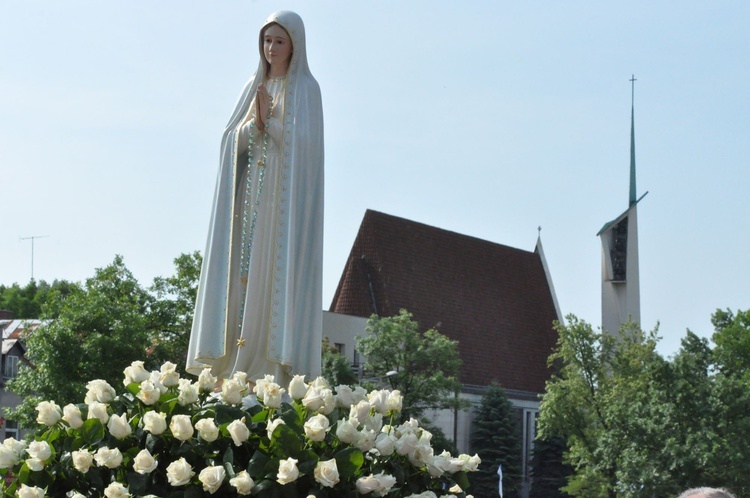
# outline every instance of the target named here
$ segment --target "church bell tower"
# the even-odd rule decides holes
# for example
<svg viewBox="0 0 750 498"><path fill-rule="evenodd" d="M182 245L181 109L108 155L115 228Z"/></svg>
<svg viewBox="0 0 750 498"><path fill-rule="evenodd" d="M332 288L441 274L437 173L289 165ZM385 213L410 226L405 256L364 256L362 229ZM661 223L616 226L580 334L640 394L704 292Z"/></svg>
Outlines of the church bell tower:
<svg viewBox="0 0 750 498"><path fill-rule="evenodd" d="M602 331L616 335L622 324L631 321L640 325L640 303L637 218L637 205L648 192L637 198L636 193L636 175L634 121L634 89L635 77L631 80L631 129L629 206L621 215L604 225L598 233L602 244Z"/></svg>

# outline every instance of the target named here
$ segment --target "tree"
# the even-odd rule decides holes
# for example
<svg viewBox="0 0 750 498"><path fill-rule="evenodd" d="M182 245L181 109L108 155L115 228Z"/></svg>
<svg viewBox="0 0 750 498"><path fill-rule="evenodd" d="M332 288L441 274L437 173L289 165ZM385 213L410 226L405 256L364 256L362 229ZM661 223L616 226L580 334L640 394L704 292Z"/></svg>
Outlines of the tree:
<svg viewBox="0 0 750 498"><path fill-rule="evenodd" d="M156 277L150 290L154 298L149 311L150 346L148 352L154 362L161 364L166 361L176 362L181 372L185 366L199 279L201 270L202 258L199 252L184 253L174 259L175 269L175 274L169 277Z"/></svg>
<svg viewBox="0 0 750 498"><path fill-rule="evenodd" d="M458 378L461 362L457 347L457 341L453 341L433 329L420 333L418 324L412 320L412 314L402 309L399 315L392 317L379 317L375 314L367 321L365 337L357 337L357 349L366 359L364 376L389 382L391 388L400 390L403 397L402 418L406 420L410 417L422 417L425 410L459 408L465 404L456 396L460 389Z"/></svg>
<svg viewBox="0 0 750 498"><path fill-rule="evenodd" d="M537 438L535 441L532 460L532 483L529 498L562 498L566 496L561 490L566 484L568 476L572 473L573 468L563 462L563 457L567 447L565 438L557 436L546 439Z"/></svg>
<svg viewBox="0 0 750 498"><path fill-rule="evenodd" d="M750 440L750 316L748 312L717 311L713 316L715 349L705 340L688 331L677 354L667 361L655 352L656 332L645 333L632 324L627 324L615 335L596 333L584 322L568 316L568 326L557 326L560 336L557 348L549 361L560 368L547 384L540 411L541 438L565 437L566 443L565 460L575 467L563 491L573 496L603 497L675 496L684 488L708 485L730 487L741 496L750 496L750 450L744 442Z"/></svg>
<svg viewBox="0 0 750 498"><path fill-rule="evenodd" d="M66 296L78 288L77 284L62 280L55 280L50 284L43 280L39 282L33 279L23 287L16 283L8 287L0 284L0 309L11 311L16 319L36 319L42 316L42 311L45 305L59 295ZM54 315L49 309L46 316Z"/></svg>
<svg viewBox="0 0 750 498"><path fill-rule="evenodd" d="M41 326L26 339L26 357L34 367L21 368L17 377L11 381L9 388L19 394L23 400L10 416L18 420L22 426L31 427L36 416L35 407L39 401L53 399L62 404L79 402L86 390L85 384L92 379L103 379L113 385L122 381L122 370L134 360L145 359L149 342L148 317L153 298L139 284L123 263L122 257L117 256L110 265L96 270L94 277L88 279L82 288L77 288L67 296L57 295L51 305L56 313L55 319Z"/></svg>
<svg viewBox="0 0 750 498"><path fill-rule="evenodd" d="M495 496L498 492L498 467L502 465L503 483L503 496L510 498L518 496L519 487L522 480L520 432L514 417L513 408L501 387L492 384L483 396L474 424L475 428L471 438L472 447L482 460L477 472L472 475L472 485L470 491L476 496Z"/></svg>
<svg viewBox="0 0 750 498"><path fill-rule="evenodd" d="M595 333L591 326L573 316L567 316L568 326L557 324L558 345L549 362L560 367L547 383L540 410L540 431L542 439L565 435L568 447L566 458L576 468L563 491L573 496L589 497L648 496L652 493L660 494L669 477L655 470L654 456L663 448L664 429L657 423L661 416L660 401L664 393L664 385L655 381L664 367L664 361L655 350L658 339L656 331L645 333L632 323L624 325L617 335Z"/></svg>
<svg viewBox="0 0 750 498"><path fill-rule="evenodd" d="M359 380L347 358L338 352L336 348L330 344L328 337L324 337L322 347L322 375L331 386L347 385L352 387L359 384Z"/></svg>

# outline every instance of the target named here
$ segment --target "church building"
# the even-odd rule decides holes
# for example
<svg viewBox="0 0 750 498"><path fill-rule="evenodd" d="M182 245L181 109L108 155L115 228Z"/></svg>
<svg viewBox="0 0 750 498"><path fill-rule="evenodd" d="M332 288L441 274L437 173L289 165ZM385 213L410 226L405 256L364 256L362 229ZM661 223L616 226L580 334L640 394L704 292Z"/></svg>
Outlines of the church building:
<svg viewBox="0 0 750 498"><path fill-rule="evenodd" d="M634 126L634 106L632 103L631 110L630 182L629 197L629 207L615 219L605 224L597 234L601 238L602 250L602 331L615 335L624 323L631 321L640 326L640 298L638 248L637 205L648 192L638 198L636 194L636 172Z"/></svg>
<svg viewBox="0 0 750 498"><path fill-rule="evenodd" d="M464 397L477 406L487 386L495 382L503 388L516 409L519 427L523 430L523 470L527 477L534 437L539 398L551 373L546 361L556 344L557 335L552 322L562 319L540 240L533 251L522 250L464 235L368 209L365 214L344 269L328 313L324 316L324 335L356 364L361 362L350 339L334 332L336 320L361 319L359 334L363 334L364 320L372 315L395 316L402 309L410 311L422 330L434 328L456 342L463 362L460 374ZM445 411L432 418L456 444L460 451L471 451L469 444L473 413L469 410L456 413Z"/></svg>

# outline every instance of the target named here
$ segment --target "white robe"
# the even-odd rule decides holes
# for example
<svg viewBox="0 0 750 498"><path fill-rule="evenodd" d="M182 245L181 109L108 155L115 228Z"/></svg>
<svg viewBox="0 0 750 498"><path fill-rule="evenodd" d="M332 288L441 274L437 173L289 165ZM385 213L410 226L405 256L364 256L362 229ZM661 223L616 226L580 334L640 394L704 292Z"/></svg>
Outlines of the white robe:
<svg viewBox="0 0 750 498"><path fill-rule="evenodd" d="M219 173L199 286L187 360L187 371L198 374L203 367L211 367L213 374L226 379L235 371L245 371L252 380L272 373L282 385L295 373L319 376L322 333L323 122L320 91L307 66L304 27L299 16L290 12L279 12L269 17L264 26L274 22L284 27L292 39L293 53L286 79L268 81L260 36L259 43L261 61L257 72L245 87L223 137ZM258 84L265 81L274 103L267 140L251 126L240 127L251 106ZM246 137L254 138L252 153L248 155Z"/></svg>

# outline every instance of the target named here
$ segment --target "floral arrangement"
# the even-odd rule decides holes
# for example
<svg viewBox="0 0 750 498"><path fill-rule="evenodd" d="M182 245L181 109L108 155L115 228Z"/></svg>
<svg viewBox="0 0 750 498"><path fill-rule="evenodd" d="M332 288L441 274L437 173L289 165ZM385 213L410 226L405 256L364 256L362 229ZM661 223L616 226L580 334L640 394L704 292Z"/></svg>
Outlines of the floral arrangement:
<svg viewBox="0 0 750 498"><path fill-rule="evenodd" d="M431 434L414 419L396 425L403 400L399 391L354 389L348 386L329 387L321 377L308 384L302 376L295 376L285 390L270 375L258 380L252 388L241 371L219 384L208 368L194 381L179 377L174 364L167 362L157 371L148 372L138 360L124 370L125 391L119 394L105 380L91 380L83 403L60 407L53 401L42 401L37 407L40 430L30 443L8 438L0 446L0 474L5 475L4 496L33 497L97 497L118 498L132 496L184 497L253 495L260 498L327 497L410 497L415 498L466 497L467 472L478 469L478 456L435 454L430 443Z"/></svg>

